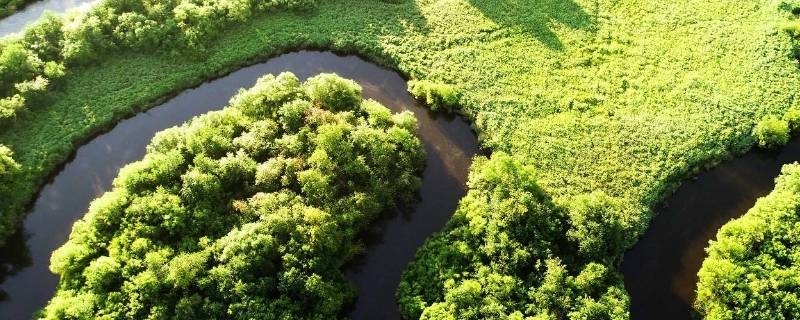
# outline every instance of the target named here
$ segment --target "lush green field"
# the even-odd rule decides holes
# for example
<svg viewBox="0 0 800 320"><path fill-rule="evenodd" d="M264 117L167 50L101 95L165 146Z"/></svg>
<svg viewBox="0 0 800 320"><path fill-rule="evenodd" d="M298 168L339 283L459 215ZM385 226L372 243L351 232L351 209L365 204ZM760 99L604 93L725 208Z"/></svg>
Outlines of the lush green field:
<svg viewBox="0 0 800 320"><path fill-rule="evenodd" d="M124 116L153 104L163 97L238 66L288 50L311 47L359 53L415 79L446 85L457 93L462 113L473 120L485 147L505 153L536 171L534 180L559 208L578 208L595 191L614 209L586 220L583 214L567 214L576 248L545 255L565 260L567 276L577 276L591 258L579 248L598 239L581 239L591 225L623 233L622 247L632 244L652 216L649 209L688 175L754 145L750 133L756 121L767 115L779 116L797 103L794 90L800 78L789 37L780 27L791 17L792 6L776 2L704 0L696 1L612 0L582 1L563 0L521 1L481 0L403 1L397 5L381 1L322 0L316 9L302 13L287 12L257 15L227 30L202 54L188 58L154 50L136 53L105 54L89 65L69 67L51 101L26 111L0 133L0 143L9 146L22 167L7 198L4 220L13 221L47 174L68 156L76 144ZM423 306L445 299L441 289L429 295ZM614 268L618 254L602 262Z"/></svg>
<svg viewBox="0 0 800 320"><path fill-rule="evenodd" d="M800 255L800 218L798 214L800 207L800 164L785 165L780 176L776 180L775 190L767 196L758 200L755 206L742 217L726 224L717 234L717 240L712 241L707 251L709 255L700 270L696 305L708 320L739 319L796 319L800 317Z"/></svg>

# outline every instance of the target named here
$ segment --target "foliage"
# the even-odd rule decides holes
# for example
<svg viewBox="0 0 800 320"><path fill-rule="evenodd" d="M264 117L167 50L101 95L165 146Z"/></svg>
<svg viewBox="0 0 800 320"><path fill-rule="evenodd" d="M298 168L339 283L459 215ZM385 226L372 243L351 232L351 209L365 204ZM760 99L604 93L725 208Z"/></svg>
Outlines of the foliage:
<svg viewBox="0 0 800 320"><path fill-rule="evenodd" d="M565 264L561 257L573 260L565 236L568 217L562 208L557 207L537 184L533 168L521 164L504 153L496 153L491 159L477 158L469 178L470 190L446 228L427 242L418 252L416 260L407 269L399 289L401 310L407 319L501 319L531 317L538 319L627 319L627 299L618 277L606 265L595 263L580 265ZM592 195L580 201L576 206L595 209L599 196Z"/></svg>
<svg viewBox="0 0 800 320"><path fill-rule="evenodd" d="M86 216L75 224L69 241L53 254L51 269L62 276L58 291L41 316L45 319L332 319L341 313L342 306L353 298L353 291L342 275L342 266L353 254L358 234L386 208L410 200L420 182L419 175L424 159L420 141L415 136L416 122L408 122L410 114L396 114L377 122L375 117L390 112L375 102L356 100L342 91L360 96L361 88L334 75L320 75L303 84L291 73L260 78L254 88L239 93L224 110L197 117L188 124L159 133L149 146L144 160L126 166L114 182L114 190L95 200ZM328 99L317 100L312 92Z"/></svg>
<svg viewBox="0 0 800 320"><path fill-rule="evenodd" d="M579 195L567 203L569 219L571 225L567 233L568 238L578 245L577 255L587 261L602 261L613 264L633 242L632 234L636 234L638 226L630 224L630 218L625 215L624 203L601 192L597 191L592 193Z"/></svg>
<svg viewBox="0 0 800 320"><path fill-rule="evenodd" d="M788 125L791 132L796 132L800 131L800 107L792 107L783 115L782 119L787 122Z"/></svg>
<svg viewBox="0 0 800 320"><path fill-rule="evenodd" d="M12 151L7 147L0 144L0 195L14 192L10 187L20 171L20 165L14 160ZM5 216L0 216L0 234L4 234L13 232L13 227L15 226L13 217Z"/></svg>
<svg viewBox="0 0 800 320"><path fill-rule="evenodd" d="M18 163L12 158L13 154L11 150L5 146L0 145L0 194L7 192L6 188L11 184L14 173L15 174L19 171L20 167Z"/></svg>
<svg viewBox="0 0 800 320"><path fill-rule="evenodd" d="M781 174L776 180L776 186L773 192L757 201L756 205L742 217L728 223L719 230L716 240L711 242L707 250L708 256L700 269L696 305L708 320L739 319L800 319L800 243L800 177L800 164L785 165Z"/></svg>
<svg viewBox="0 0 800 320"><path fill-rule="evenodd" d="M775 148L786 144L790 138L790 130L789 123L785 120L779 119L772 116L767 116L757 123L753 130L753 136L759 146L763 148Z"/></svg>
<svg viewBox="0 0 800 320"><path fill-rule="evenodd" d="M291 50L306 48L323 48L357 53L399 71L411 79L450 85L458 90L459 111L471 119L485 149L506 153L537 170L538 184L560 204L580 195L600 190L620 202L626 226L642 226L650 220L650 209L687 176L705 166L749 149L754 143L751 133L756 121L767 115L781 114L797 104L794 94L799 79L791 35L777 31L792 15L779 9L776 1L739 0L734 7L724 0L700 0L691 2L584 0L503 1L499 0L405 1L395 4L378 1L337 0L317 2L317 9L301 14L276 9L267 14L252 14L244 21L232 23L202 45L200 56L179 54L198 37L168 37L149 50L123 50L138 39L120 27L127 40L107 51L86 56L95 62L66 64L64 77L57 81L59 91L45 107L17 114L17 120L0 127L0 142L11 147L23 170L0 203L0 213L8 222L17 219L47 174L68 158L78 142L163 98L243 65ZM68 23L69 39L94 35L91 26L139 25L140 16L125 17L126 23L100 24L101 12L86 15L87 24L80 33L76 23ZM134 11L126 1L106 1L113 15ZM569 261L567 254L559 258L573 276L586 264ZM158 26L179 35L193 28L162 23ZM69 48L57 49L76 56L85 48L70 40ZM172 17L175 11L150 10L149 14ZM636 238L644 228L637 228L627 237ZM72 304L77 311L88 297ZM182 21L191 23L196 16L186 15ZM205 11L189 7L186 12ZM173 4L178 1L146 2ZM60 48L56 41L49 48Z"/></svg>
<svg viewBox="0 0 800 320"><path fill-rule="evenodd" d="M409 87L409 91L416 99L420 100L430 107L434 111L443 110L451 113L458 105L459 98L455 89L449 85L431 82L432 81L421 80L419 81L410 81L408 85Z"/></svg>
<svg viewBox="0 0 800 320"><path fill-rule="evenodd" d="M125 50L141 51L158 49L176 52L185 55L195 51L202 51L227 25L243 22L255 14L282 9L309 9L316 4L313 0L300 1L286 0L263 2L251 0L197 2L189 0L155 2L143 0L125 0L121 1L104 1L85 13L74 13L65 18L48 13L39 21L26 29L20 38L6 38L0 41L0 97L0 122L13 118L20 111L38 104L27 97L35 93L37 98L47 89L49 82L63 76L65 67L91 63L116 51ZM35 90L23 91L32 82L38 85Z"/></svg>

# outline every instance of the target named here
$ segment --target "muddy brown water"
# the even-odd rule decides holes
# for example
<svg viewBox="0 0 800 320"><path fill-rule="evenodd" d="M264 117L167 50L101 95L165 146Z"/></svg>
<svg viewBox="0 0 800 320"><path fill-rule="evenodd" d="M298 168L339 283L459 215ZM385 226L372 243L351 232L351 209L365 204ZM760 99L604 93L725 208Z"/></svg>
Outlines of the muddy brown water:
<svg viewBox="0 0 800 320"><path fill-rule="evenodd" d="M754 206L756 200L772 191L774 182L784 164L800 160L800 139L795 139L780 150L773 152L754 150L743 156L724 162L686 182L657 210L657 215L642 238L624 257L621 269L631 301L631 320L687 320L699 317L692 309L698 279L697 274L706 255L705 250L709 241L715 239L717 231L727 222L741 216Z"/></svg>
<svg viewBox="0 0 800 320"><path fill-rule="evenodd" d="M161 105L120 122L111 130L96 137L78 149L73 157L42 188L25 219L23 229L10 240L8 246L0 249L0 319L25 319L44 306L54 293L59 279L48 270L51 252L65 243L74 222L83 216L92 200L109 189L120 168L143 157L145 148L156 132L181 124L195 116L222 108L239 89L251 87L258 78L266 74L290 71L302 79L324 72L333 72L356 81L364 88L364 97L375 99L396 112L410 109L419 121L419 135L424 144L427 160L420 192L421 199L413 212L389 216L372 227L364 256L357 258L347 270L347 276L357 288L359 297L351 312L353 319L400 319L394 295L402 272L413 257L416 250L430 234L442 228L454 211L458 201L465 193L466 178L471 159L478 150L477 140L468 123L460 118L435 115L416 103L406 90L406 82L399 74L353 56L341 56L326 52L301 51L278 56L263 63L243 68L226 76L185 91Z"/></svg>

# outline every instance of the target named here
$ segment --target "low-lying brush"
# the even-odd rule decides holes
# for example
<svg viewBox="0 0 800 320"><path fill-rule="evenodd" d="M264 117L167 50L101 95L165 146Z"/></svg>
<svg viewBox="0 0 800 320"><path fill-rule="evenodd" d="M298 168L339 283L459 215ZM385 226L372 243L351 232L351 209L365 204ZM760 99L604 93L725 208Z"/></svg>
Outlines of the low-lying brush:
<svg viewBox="0 0 800 320"><path fill-rule="evenodd" d="M335 319L341 312L342 306L353 299L354 292L342 276L342 266L356 251L357 235L386 208L413 200L425 156L416 135L416 119L409 113L394 114L374 101L362 101L360 86L331 74L316 76L302 85L293 74L261 78L253 89L239 93L224 110L199 117L185 125L160 132L149 146L145 158L124 168L114 183L114 189L93 202L88 214L75 225L68 243L53 254L51 269L61 276L58 292L43 312L44 319Z"/></svg>

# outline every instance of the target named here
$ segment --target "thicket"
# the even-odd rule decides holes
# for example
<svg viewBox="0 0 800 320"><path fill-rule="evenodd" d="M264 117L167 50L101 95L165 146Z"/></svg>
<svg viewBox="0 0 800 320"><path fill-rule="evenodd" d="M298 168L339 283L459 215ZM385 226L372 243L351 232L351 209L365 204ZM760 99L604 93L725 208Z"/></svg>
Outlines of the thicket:
<svg viewBox="0 0 800 320"><path fill-rule="evenodd" d="M772 116L768 116L757 123L753 130L753 136L760 147L769 149L785 145L790 139L790 127L788 121Z"/></svg>
<svg viewBox="0 0 800 320"><path fill-rule="evenodd" d="M800 319L800 165L794 163L783 167L781 175L776 179L776 187L770 194L762 198L741 218L731 221L721 228L715 241L711 241L707 251L708 255L699 272L696 305L708 320L745 319Z"/></svg>
<svg viewBox="0 0 800 320"><path fill-rule="evenodd" d="M49 84L64 75L66 67L93 62L117 50L138 51L161 50L183 55L195 55L202 52L213 39L229 25L243 22L257 14L285 9L310 10L316 5L315 0L281 0L273 1L237 0L233 1L219 0L198 2L189 0L158 2L142 0L110 0L100 2L97 6L84 13L74 13L66 17L49 14L33 25L25 29L21 37L6 38L0 44L0 104L0 124L14 118L18 112L36 106L37 100L50 88Z"/></svg>
<svg viewBox="0 0 800 320"><path fill-rule="evenodd" d="M57 292L41 316L46 319L331 319L340 316L342 306L353 298L354 292L342 275L342 265L357 252L357 235L386 208L413 200L424 160L421 144L416 135L416 119L408 112L394 114L375 101L361 101L361 88L355 83L330 74L319 75L302 84L292 73L261 78L254 88L239 93L224 110L198 117L185 125L160 132L149 146L145 158L124 168L114 182L114 190L95 200L86 216L75 224L69 241L53 254L51 269L62 277Z"/></svg>
<svg viewBox="0 0 800 320"><path fill-rule="evenodd" d="M317 3L313 0L281 0L265 2L252 0L220 0L200 2L185 0L163 2L142 0L109 0L100 2L89 11L62 16L46 14L38 21L24 30L20 35L3 38L0 42L0 129L10 128L24 111L44 113L51 112L47 109L59 96L59 80L67 74L68 70L96 63L120 52L167 52L171 55L201 61L207 46L230 25L244 22L255 15L282 10L311 10ZM0 194L6 201L0 203L0 242L13 232L13 225L29 194L25 188L15 188ZM25 176L16 176L16 180L31 179ZM39 156L46 159L50 156Z"/></svg>
<svg viewBox="0 0 800 320"><path fill-rule="evenodd" d="M423 80L419 80L417 81L409 81L408 85L409 91L414 97L424 103L434 111L444 111L451 112L458 107L459 97L457 91L451 86L444 84Z"/></svg>
<svg viewBox="0 0 800 320"><path fill-rule="evenodd" d="M404 274L399 290L401 311L408 319L627 319L628 300L618 275L602 260L610 257L614 259L625 248L620 239L624 234L618 208L609 197L598 193L577 197L568 208L556 205L536 183L537 176L533 168L522 164L503 153L496 153L491 159L477 158L472 168L468 185L470 189L446 228L427 242L417 253L417 257Z"/></svg>

